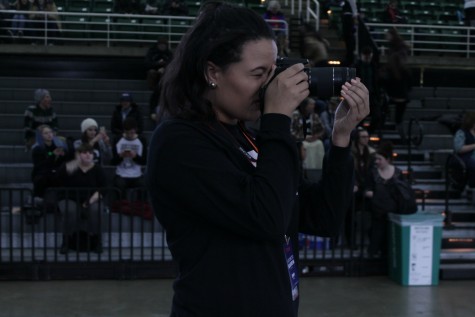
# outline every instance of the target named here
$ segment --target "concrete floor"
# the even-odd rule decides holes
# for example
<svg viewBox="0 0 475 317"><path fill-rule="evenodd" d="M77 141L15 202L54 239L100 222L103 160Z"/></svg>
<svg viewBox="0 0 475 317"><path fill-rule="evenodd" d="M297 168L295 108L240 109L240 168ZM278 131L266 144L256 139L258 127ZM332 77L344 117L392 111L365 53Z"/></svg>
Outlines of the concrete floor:
<svg viewBox="0 0 475 317"><path fill-rule="evenodd" d="M301 308L299 317L446 317L475 317L475 281L440 281L439 286L400 286L385 276L352 278L344 277L309 277L301 279ZM98 317L112 316L143 317L167 317L172 295L172 280L162 279L160 280L129 280L125 281L111 280L89 281L7 282L0 282L0 317L67 317L71 316Z"/></svg>

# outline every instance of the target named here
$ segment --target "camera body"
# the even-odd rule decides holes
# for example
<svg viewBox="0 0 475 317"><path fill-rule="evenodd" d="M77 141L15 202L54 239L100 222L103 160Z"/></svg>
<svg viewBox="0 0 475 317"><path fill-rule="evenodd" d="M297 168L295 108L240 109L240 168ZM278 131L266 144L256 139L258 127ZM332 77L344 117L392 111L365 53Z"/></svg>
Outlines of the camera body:
<svg viewBox="0 0 475 317"><path fill-rule="evenodd" d="M356 71L354 68L340 67L314 67L316 68L305 67L304 70L308 77L310 95L323 99L327 99L333 96L338 96L340 93L342 85L346 82L356 77ZM295 64L301 63L305 65L309 63L308 59L295 58L279 57L276 61L276 68L273 76L267 85L261 88L260 94L261 104L261 110L263 110L265 93L267 86L276 76L289 67Z"/></svg>

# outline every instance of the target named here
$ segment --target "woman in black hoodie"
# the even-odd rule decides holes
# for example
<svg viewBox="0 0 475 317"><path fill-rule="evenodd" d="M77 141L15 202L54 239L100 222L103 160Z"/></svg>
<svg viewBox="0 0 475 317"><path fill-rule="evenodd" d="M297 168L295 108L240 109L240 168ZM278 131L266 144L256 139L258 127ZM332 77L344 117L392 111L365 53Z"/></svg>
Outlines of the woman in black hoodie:
<svg viewBox="0 0 475 317"><path fill-rule="evenodd" d="M352 198L352 182L353 168L349 146L351 130L368 114L368 92L358 79L342 86L343 101L337 110L332 145L325 163L321 183L305 183L300 177L300 163L295 142L290 133L290 117L299 104L309 93L308 78L301 63L290 66L269 82L275 67L277 48L272 32L263 19L250 9L225 4L207 3L195 23L181 41L163 78L160 107L161 123L157 128L150 143L146 181L156 216L167 232L168 246L178 265L179 274L175 282L171 316L296 317L298 313L298 232L332 236L338 234L343 216ZM244 125L244 121L255 121L261 118L259 131L254 136ZM260 89L268 83L267 90Z"/></svg>

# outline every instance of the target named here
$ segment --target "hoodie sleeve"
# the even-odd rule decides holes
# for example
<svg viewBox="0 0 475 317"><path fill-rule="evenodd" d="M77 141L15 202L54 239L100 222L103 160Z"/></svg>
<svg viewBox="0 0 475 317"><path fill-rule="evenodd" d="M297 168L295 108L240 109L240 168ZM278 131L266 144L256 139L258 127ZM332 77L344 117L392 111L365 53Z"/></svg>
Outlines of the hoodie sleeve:
<svg viewBox="0 0 475 317"><path fill-rule="evenodd" d="M322 179L317 183L302 182L299 192L300 198L300 232L321 236L326 236L333 237L339 234L340 230L345 214L350 206L353 198L353 182L354 166L350 152L350 147L344 148L332 146L324 159L322 173Z"/></svg>

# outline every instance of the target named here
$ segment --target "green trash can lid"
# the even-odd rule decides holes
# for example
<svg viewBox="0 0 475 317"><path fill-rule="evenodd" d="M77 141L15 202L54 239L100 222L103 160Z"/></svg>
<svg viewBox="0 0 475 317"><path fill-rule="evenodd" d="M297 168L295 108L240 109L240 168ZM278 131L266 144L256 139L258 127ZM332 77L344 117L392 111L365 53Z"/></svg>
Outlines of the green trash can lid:
<svg viewBox="0 0 475 317"><path fill-rule="evenodd" d="M404 226L417 225L421 225L442 226L444 217L441 213L419 211L419 212L412 214L408 215L400 214L389 213L389 220L400 225Z"/></svg>

